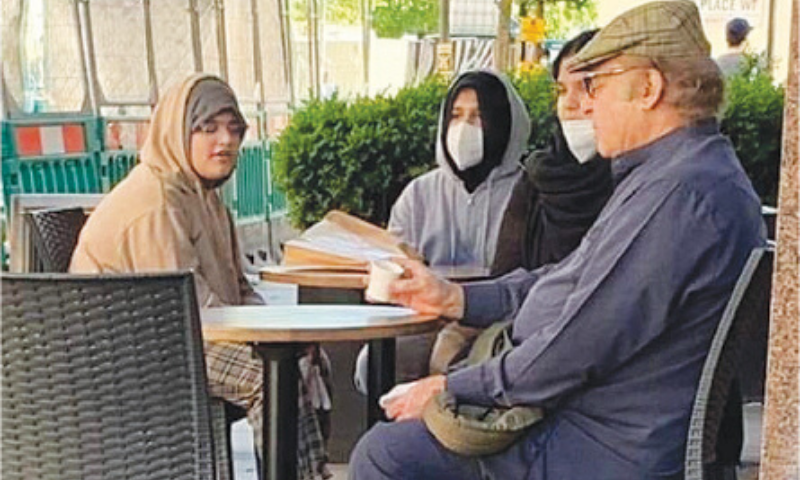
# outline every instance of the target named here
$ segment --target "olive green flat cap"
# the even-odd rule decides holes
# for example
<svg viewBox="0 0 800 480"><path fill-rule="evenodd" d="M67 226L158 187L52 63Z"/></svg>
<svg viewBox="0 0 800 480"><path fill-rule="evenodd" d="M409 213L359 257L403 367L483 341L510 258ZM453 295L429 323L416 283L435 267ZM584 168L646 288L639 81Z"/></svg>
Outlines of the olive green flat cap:
<svg viewBox="0 0 800 480"><path fill-rule="evenodd" d="M623 54L654 58L659 57L708 58L710 54L710 45L704 33L698 7L690 0L675 0L673 1L658 1L647 3L622 13L601 30L590 42L568 61L566 66L569 71L583 70Z"/></svg>

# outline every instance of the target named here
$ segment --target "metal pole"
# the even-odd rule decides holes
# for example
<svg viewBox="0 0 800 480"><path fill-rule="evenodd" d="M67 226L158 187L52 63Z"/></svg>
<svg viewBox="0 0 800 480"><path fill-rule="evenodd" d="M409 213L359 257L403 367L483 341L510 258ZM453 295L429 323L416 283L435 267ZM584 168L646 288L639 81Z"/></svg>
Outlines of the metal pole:
<svg viewBox="0 0 800 480"><path fill-rule="evenodd" d="M320 95L320 86L319 49L319 21L317 0L309 0L311 8L310 23L311 21L310 36L310 49L311 53L310 58L311 62L311 78L313 78L312 88L313 96L317 99Z"/></svg>
<svg viewBox="0 0 800 480"><path fill-rule="evenodd" d="M253 41L253 52L254 80L257 84L258 94L258 99L257 106L259 111L263 110L265 98L263 80L263 69L261 51L260 34L258 8L257 4L259 0L251 0L252 29Z"/></svg>
<svg viewBox="0 0 800 480"><path fill-rule="evenodd" d="M362 53L363 73L364 93L369 94L369 67L370 63L369 59L370 55L371 29L371 5L370 0L364 0L360 1L362 13Z"/></svg>
<svg viewBox="0 0 800 480"><path fill-rule="evenodd" d="M439 18L440 36L440 40L442 43L450 41L450 25L449 18L450 0L440 0L440 13Z"/></svg>
<svg viewBox="0 0 800 480"><path fill-rule="evenodd" d="M440 0L440 10L439 23L440 37L439 41L434 47L434 52L436 60L434 71L441 75L452 75L455 68L455 63L453 53L453 45L450 40L450 27L449 16L450 4L449 0Z"/></svg>
<svg viewBox="0 0 800 480"><path fill-rule="evenodd" d="M81 56L83 71L84 83L89 99L89 107L91 111L95 116L99 116L99 103L100 103L97 79L97 73L95 63L95 56L92 39L91 19L88 4L88 0L75 0L74 5L74 11L81 47Z"/></svg>
<svg viewBox="0 0 800 480"><path fill-rule="evenodd" d="M318 76L320 84L320 94L322 94L322 86L325 84L328 77L326 77L327 70L325 60L327 57L327 47L325 34L326 26L326 17L325 0L316 0L317 18L317 33L318 51L317 64Z"/></svg>
<svg viewBox="0 0 800 480"><path fill-rule="evenodd" d="M288 12L288 6L285 0L278 0L277 4L279 10L281 43L284 66L285 81L289 91L289 99L290 105L294 105L295 95L294 90L291 33L291 24Z"/></svg>
<svg viewBox="0 0 800 480"><path fill-rule="evenodd" d="M143 8L145 32L145 41L147 60L148 78L150 85L150 101L153 106L157 103L159 94L157 76L155 64L154 45L152 26L152 21L150 8L151 0L143 0L142 4Z"/></svg>
<svg viewBox="0 0 800 480"><path fill-rule="evenodd" d="M509 29L509 25L511 9L511 0L500 0L499 5L497 35L494 52L494 67L496 71L503 72L508 68L509 46L510 40Z"/></svg>
<svg viewBox="0 0 800 480"><path fill-rule="evenodd" d="M219 58L220 76L227 82L229 78L228 71L227 49L224 4L224 0L214 0L214 6L216 11L217 31L217 38L219 53Z"/></svg>
<svg viewBox="0 0 800 480"><path fill-rule="evenodd" d="M202 44L200 38L200 32L199 13L197 4L197 0L188 0L189 4L190 24L191 30L193 59L195 72L203 72Z"/></svg>
<svg viewBox="0 0 800 480"><path fill-rule="evenodd" d="M299 345L288 343L283 345L255 344L253 349L263 362L262 454L261 458L262 466L261 478L265 480L292 480L297 478L297 459L298 437L297 423L298 415L298 389L299 373L296 359Z"/></svg>
<svg viewBox="0 0 800 480"><path fill-rule="evenodd" d="M19 111L17 104L7 86L8 82L18 83L16 81L22 82L22 74L20 50L21 46L22 17L23 6L20 2L18 5L17 11L4 19L7 23L3 37L1 55L4 59L6 69L0 72L0 87L2 87L2 110L0 114L3 118L8 118ZM81 45L79 41L79 51L82 51ZM5 72L12 73L8 76ZM19 99L24 101L24 97ZM76 26L79 25L76 21Z"/></svg>
<svg viewBox="0 0 800 480"><path fill-rule="evenodd" d="M314 0L307 0L306 5L307 27L307 39L308 61L308 70L309 88L312 98L316 98L316 92L314 88L315 83L314 74L314 61L313 57L314 53L314 47L313 34L314 30L313 21L313 6Z"/></svg>
<svg viewBox="0 0 800 480"><path fill-rule="evenodd" d="M773 72L774 44L775 16L775 0L768 0L768 23L767 36L766 55L769 69Z"/></svg>
<svg viewBox="0 0 800 480"><path fill-rule="evenodd" d="M395 351L396 347L396 342L394 338L373 340L369 342L368 359L367 414L367 429L380 421L386 421L384 410L378 405L379 398L390 390L394 384L395 377L396 359Z"/></svg>
<svg viewBox="0 0 800 480"><path fill-rule="evenodd" d="M96 108L96 101L90 81L88 53L86 52L85 37L82 20L80 3L82 3L82 0L75 0L72 2L73 8L73 13L78 35L79 50L81 58L82 70L82 82L87 96L90 109L94 112Z"/></svg>

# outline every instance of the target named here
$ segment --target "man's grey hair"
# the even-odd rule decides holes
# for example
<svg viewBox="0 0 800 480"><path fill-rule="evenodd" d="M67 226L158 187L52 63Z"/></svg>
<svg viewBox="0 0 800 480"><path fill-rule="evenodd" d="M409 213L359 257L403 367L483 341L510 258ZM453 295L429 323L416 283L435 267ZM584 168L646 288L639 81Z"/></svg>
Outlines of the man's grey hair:
<svg viewBox="0 0 800 480"><path fill-rule="evenodd" d="M662 74L666 82L666 86L663 101L674 108L687 120L697 120L716 116L720 110L724 99L724 82L722 73L716 63L710 58L662 58L652 59L656 67Z"/></svg>

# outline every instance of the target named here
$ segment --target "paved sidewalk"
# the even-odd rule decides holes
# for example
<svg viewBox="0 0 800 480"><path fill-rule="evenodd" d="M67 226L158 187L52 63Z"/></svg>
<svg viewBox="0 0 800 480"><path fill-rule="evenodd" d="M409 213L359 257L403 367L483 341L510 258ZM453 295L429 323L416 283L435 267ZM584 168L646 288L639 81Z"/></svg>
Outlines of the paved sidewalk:
<svg viewBox="0 0 800 480"><path fill-rule="evenodd" d="M234 480L258 480L256 472L255 454L253 449L252 432L245 418L233 424L232 431L232 453L234 464ZM334 475L330 480L347 480L347 464L332 464L328 466Z"/></svg>

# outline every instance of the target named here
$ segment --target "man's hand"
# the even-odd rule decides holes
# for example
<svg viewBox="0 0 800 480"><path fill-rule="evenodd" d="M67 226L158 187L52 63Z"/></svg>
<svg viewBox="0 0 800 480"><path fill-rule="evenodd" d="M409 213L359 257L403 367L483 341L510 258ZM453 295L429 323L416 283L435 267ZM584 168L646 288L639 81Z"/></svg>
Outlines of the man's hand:
<svg viewBox="0 0 800 480"><path fill-rule="evenodd" d="M454 320L462 319L464 312L464 294L461 286L447 281L435 275L419 261L398 258L392 260L402 266L405 270L405 275L401 278L392 282L389 288L392 302L411 308L423 314L432 314Z"/></svg>
<svg viewBox="0 0 800 480"><path fill-rule="evenodd" d="M407 392L390 399L384 403L384 408L388 418L396 420L402 420L417 419L421 418L426 404L436 395L445 390L446 382L446 377L443 375L436 375L427 377L413 383Z"/></svg>

